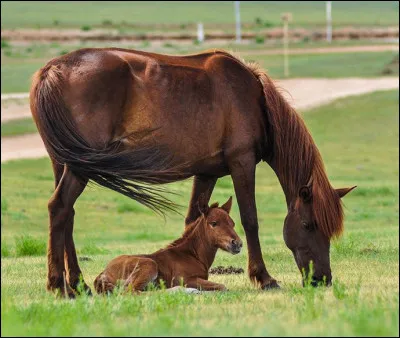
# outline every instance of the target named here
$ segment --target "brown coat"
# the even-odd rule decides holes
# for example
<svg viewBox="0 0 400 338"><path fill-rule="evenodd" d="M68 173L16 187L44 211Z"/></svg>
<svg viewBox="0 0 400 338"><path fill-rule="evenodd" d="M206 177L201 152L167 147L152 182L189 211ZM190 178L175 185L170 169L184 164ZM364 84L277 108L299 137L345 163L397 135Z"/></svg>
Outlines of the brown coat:
<svg viewBox="0 0 400 338"><path fill-rule="evenodd" d="M95 288L98 293L109 292L113 290L118 281L123 281L123 285L136 291L142 291L151 281L159 285L163 282L168 289L182 284L188 287L206 290L225 290L224 285L208 281L208 272L214 260L218 247L234 254L239 253L242 246L242 242L234 230L234 222L229 216L232 201L232 197L220 208L217 203L208 208L203 194L200 199L202 214L197 220L188 226L181 237L163 249L149 255L121 255L112 260L105 269L94 281Z"/></svg>
<svg viewBox="0 0 400 338"><path fill-rule="evenodd" d="M185 223L189 224L199 217L197 201L202 192L209 199L218 178L231 174L247 240L249 277L256 285L266 289L279 286L269 273L264 264L258 233L258 221L255 194L255 166L262 160L266 161L276 173L286 197L288 211L284 226L285 242L292 252L300 271L308 270L309 262L313 261L315 280L331 279L329 244L331 238L340 235L343 229L343 210L340 199L352 189L334 189L328 179L319 151L302 119L286 101L267 74L257 66L246 63L226 52L215 50L187 56L174 56L117 48L79 49L52 60L35 75L30 93L31 111L53 163L56 190L49 202L50 226L48 260L48 289L58 289L74 296L68 285L75 290L81 274L72 237L74 213L73 206L89 180L118 192L156 210L173 209L171 201L160 195L159 184L175 181L194 176L193 190ZM65 265L68 283L65 291L63 277Z"/></svg>

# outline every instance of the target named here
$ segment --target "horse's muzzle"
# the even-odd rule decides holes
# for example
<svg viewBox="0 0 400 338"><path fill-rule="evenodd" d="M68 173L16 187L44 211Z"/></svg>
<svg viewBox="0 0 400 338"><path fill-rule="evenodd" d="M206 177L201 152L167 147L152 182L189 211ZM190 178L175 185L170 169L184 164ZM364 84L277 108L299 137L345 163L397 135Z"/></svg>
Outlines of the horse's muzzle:
<svg viewBox="0 0 400 338"><path fill-rule="evenodd" d="M319 277L313 276L309 284L314 287L322 286L326 286L327 287L332 285L332 278L331 276L325 277L327 276L321 277ZM304 278L302 282L303 286L303 288L306 284Z"/></svg>

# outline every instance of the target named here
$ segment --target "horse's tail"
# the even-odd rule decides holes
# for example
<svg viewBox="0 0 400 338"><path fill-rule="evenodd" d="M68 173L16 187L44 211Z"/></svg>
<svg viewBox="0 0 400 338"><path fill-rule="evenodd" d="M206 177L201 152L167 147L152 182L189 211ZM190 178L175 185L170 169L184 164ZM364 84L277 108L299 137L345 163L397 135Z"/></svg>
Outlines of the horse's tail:
<svg viewBox="0 0 400 338"><path fill-rule="evenodd" d="M37 72L34 76L30 94L31 111L40 134L50 157L57 162L66 165L78 178L90 180L102 186L109 188L133 199L158 212L162 213L166 210L175 210L177 205L160 194L164 189L152 185L171 182L175 180L184 178L181 170L170 168L170 159L167 152L158 147L150 147L131 150L121 150L121 142L114 142L101 149L92 148L78 131L70 113L62 97L63 75L58 68L49 64Z"/></svg>

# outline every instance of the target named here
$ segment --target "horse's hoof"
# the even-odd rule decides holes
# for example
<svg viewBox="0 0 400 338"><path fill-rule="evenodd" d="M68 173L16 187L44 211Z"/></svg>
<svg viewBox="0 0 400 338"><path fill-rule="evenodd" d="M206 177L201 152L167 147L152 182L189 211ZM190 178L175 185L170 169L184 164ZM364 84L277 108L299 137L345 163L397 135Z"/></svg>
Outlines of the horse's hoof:
<svg viewBox="0 0 400 338"><path fill-rule="evenodd" d="M83 295L84 294L88 296L93 296L92 292L90 287L85 283L83 287L83 292L81 289L80 292L78 292L79 295Z"/></svg>
<svg viewBox="0 0 400 338"><path fill-rule="evenodd" d="M280 289L280 287L276 280L275 279L271 279L261 285L261 289L264 290L276 289Z"/></svg>
<svg viewBox="0 0 400 338"><path fill-rule="evenodd" d="M75 283L70 283L70 286L74 292L78 295L83 295L92 296L92 292L90 287L85 283L84 283L82 287L79 281Z"/></svg>
<svg viewBox="0 0 400 338"><path fill-rule="evenodd" d="M70 299L75 299L76 298L76 294L73 292L68 292L67 294L67 298Z"/></svg>
<svg viewBox="0 0 400 338"><path fill-rule="evenodd" d="M80 295L85 295L90 297L93 296L92 292L90 288L91 287L86 286L83 291L79 292L76 292Z"/></svg>
<svg viewBox="0 0 400 338"><path fill-rule="evenodd" d="M65 298L72 299L76 298L76 294L74 290L67 284L65 286L63 285L56 286L52 285L48 282L47 285L47 290L54 293L56 298L61 298L59 299Z"/></svg>
<svg viewBox="0 0 400 338"><path fill-rule="evenodd" d="M56 298L63 299L63 298L68 299L75 299L76 297L76 296L75 292L71 289L68 289L65 293L65 290L63 289L54 289L53 291L55 292Z"/></svg>

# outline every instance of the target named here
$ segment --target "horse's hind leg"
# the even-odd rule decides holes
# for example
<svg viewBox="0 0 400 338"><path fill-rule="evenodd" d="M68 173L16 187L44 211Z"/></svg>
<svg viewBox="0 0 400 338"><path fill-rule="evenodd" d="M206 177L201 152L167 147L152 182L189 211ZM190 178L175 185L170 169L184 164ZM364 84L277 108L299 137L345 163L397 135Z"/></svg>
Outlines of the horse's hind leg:
<svg viewBox="0 0 400 338"><path fill-rule="evenodd" d="M80 277L82 274L79 266L73 239L74 208L72 210L71 216L66 220L65 233L65 243L64 258L66 274L67 281L70 287L75 291L77 291L77 287L80 280ZM64 165L59 164L54 160L52 160L52 163L55 180L55 188L57 188L63 174L64 170ZM90 289L83 280L83 288L88 294L92 294L91 293ZM85 181L81 183L86 185Z"/></svg>
<svg viewBox="0 0 400 338"><path fill-rule="evenodd" d="M67 280L72 289L77 292L84 291L86 294L91 295L91 291L89 286L85 282L79 265L74 242L73 238L73 234L74 216L75 212L73 208L70 217L66 223L65 236L65 250L64 252L65 268L67 272ZM79 289L78 286L80 282L82 283L81 288L83 289Z"/></svg>
<svg viewBox="0 0 400 338"><path fill-rule="evenodd" d="M134 261L129 263L130 266L133 267L128 275L124 284L125 288L132 292L143 291L149 283L154 281L158 275L158 267L157 263L153 260L149 258L133 258Z"/></svg>
<svg viewBox="0 0 400 338"><path fill-rule="evenodd" d="M79 266L75 247L73 239L73 232L74 216L75 212L73 208L71 214L66 224L65 235L65 250L64 252L65 268L67 272L67 280L71 288L78 292L78 286L81 279L82 284L81 286L86 294L91 295L91 291L89 286L84 282L81 270Z"/></svg>
<svg viewBox="0 0 400 338"><path fill-rule="evenodd" d="M65 263L68 265L67 272L68 281L72 281L70 276L77 276L76 280L79 280L80 271L76 256L75 248L73 244L72 234L74 213L73 205L86 186L86 182L81 182L65 165L62 172L61 165L57 164L53 161L53 168L55 177L56 189L51 198L48 205L50 220L48 250L48 277L47 286L48 290L60 290L62 294L67 293L69 297L74 297L74 293L64 279L65 267ZM64 263L64 251L65 253L65 261Z"/></svg>

